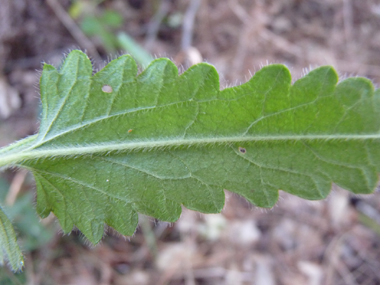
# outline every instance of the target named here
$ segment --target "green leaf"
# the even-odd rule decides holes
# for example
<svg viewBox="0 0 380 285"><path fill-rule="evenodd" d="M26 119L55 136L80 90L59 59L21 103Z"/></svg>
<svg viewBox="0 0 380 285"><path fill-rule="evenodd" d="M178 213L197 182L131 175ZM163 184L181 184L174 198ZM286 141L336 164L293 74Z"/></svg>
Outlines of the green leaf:
<svg viewBox="0 0 380 285"><path fill-rule="evenodd" d="M117 36L117 40L120 47L130 54L136 60L138 64L145 68L146 67L151 63L154 59L148 51L146 50L140 45L131 37L125 33L124 32L120 32Z"/></svg>
<svg viewBox="0 0 380 285"><path fill-rule="evenodd" d="M138 221L138 212L171 222L177 220L181 213L181 205L205 213L219 213L224 205L224 189L240 194L257 207L271 207L277 202L279 189L306 199L322 199L328 196L332 182L354 193L371 193L376 186L380 169L380 91L375 91L369 79L351 78L338 83L338 77L333 68L327 66L316 69L292 85L289 70L282 65L272 65L262 68L247 83L220 91L218 74L212 66L204 63L195 65L179 76L176 66L168 59L158 59L152 62L147 69L137 76L136 62L128 54L118 58L94 75L90 61L81 51L71 51L60 70L45 64L41 79L41 92L43 113L38 134L0 151L0 166L16 166L28 168L34 175L37 186L37 212L44 218L52 211L57 216L64 231L69 233L76 225L92 243L97 243L104 234L104 222L124 235L133 235Z"/></svg>
<svg viewBox="0 0 380 285"><path fill-rule="evenodd" d="M0 265L3 265L6 260L8 261L10 266L13 271L17 271L21 270L24 264L23 257L19 247L16 240L16 235L14 231L13 227L10 221L6 215L0 206Z"/></svg>
<svg viewBox="0 0 380 285"><path fill-rule="evenodd" d="M50 241L53 236L53 232L51 228L44 226L40 221L40 220L35 213L34 202L34 193L29 192L21 196L21 194L12 206L7 208L7 215L12 222L16 226L18 233L18 241L21 242L23 250L29 252L36 249L40 248L46 245Z"/></svg>
<svg viewBox="0 0 380 285"><path fill-rule="evenodd" d="M104 30L102 23L96 17L92 16L86 16L81 23L81 28L86 35L92 36L97 35L99 32Z"/></svg>
<svg viewBox="0 0 380 285"><path fill-rule="evenodd" d="M105 10L101 17L100 18L101 22L105 25L108 25L109 27L118 28L123 24L123 17L119 12L110 10Z"/></svg>

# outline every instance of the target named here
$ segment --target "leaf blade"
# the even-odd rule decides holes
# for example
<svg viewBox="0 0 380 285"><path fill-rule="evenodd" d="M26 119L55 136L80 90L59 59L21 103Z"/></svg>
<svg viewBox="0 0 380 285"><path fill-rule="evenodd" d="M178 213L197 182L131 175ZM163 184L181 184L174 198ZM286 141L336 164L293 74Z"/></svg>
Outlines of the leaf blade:
<svg viewBox="0 0 380 285"><path fill-rule="evenodd" d="M12 157L7 160L32 171L37 181L37 211L43 217L53 210L66 233L76 225L94 244L101 240L104 222L126 235L131 235L136 227L138 212L171 222L179 218L182 206L205 213L220 212L224 205L224 189L240 194L253 204L262 207L271 207L277 202L279 189L307 199L324 199L328 194L333 182L355 193L370 193L375 188L380 170L379 140L380 92L375 91L370 81L362 78L347 79L338 84L338 76L332 67L323 67L316 69L292 85L289 70L281 65L268 66L257 72L246 84L220 91L218 74L210 64L195 65L179 76L177 68L168 59L156 59L138 76L136 64L130 56L123 56L109 63L103 70L91 77L91 65L86 55L76 50L69 55L60 71L46 65L41 80L43 115L40 133L37 138L16 151L11 151Z"/></svg>
<svg viewBox="0 0 380 285"><path fill-rule="evenodd" d="M5 260L7 260L12 270L16 272L22 269L24 264L23 256L19 247L16 240L16 234L11 223L9 219L3 211L3 210L0 206L0 265L3 265Z"/></svg>

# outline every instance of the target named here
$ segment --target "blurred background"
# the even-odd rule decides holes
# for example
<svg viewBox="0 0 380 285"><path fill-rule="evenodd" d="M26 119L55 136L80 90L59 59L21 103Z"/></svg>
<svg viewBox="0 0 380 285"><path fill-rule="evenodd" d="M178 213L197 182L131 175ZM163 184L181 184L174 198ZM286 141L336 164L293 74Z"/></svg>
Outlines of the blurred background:
<svg viewBox="0 0 380 285"><path fill-rule="evenodd" d="M124 53L131 53L143 69L155 57L169 57L183 70L194 64L205 61L215 65L220 75L222 88L244 82L263 65L270 63L287 64L295 80L312 68L322 65L333 65L341 76L364 76L380 84L380 0L374 0L158 0L147 1L141 0L0 0L0 146L37 132L38 127L39 103L38 79L43 61L58 66L66 53L77 48L87 51L93 61L95 70L99 70L110 60ZM185 209L179 221L174 224L160 222L148 217L140 217L140 225L133 237L123 238L110 229L100 245L93 247L77 232L64 236L57 221L52 215L41 221L34 211L35 195L33 177L26 172L13 170L0 174L0 201L13 221L26 259L24 272L15 275L6 268L0 268L0 284L269 284L369 284L380 284L380 192L370 196L355 196L334 186L332 193L326 201L310 202L282 193L278 203L271 211L255 208L239 196L226 192L226 206L221 215L203 215Z"/></svg>

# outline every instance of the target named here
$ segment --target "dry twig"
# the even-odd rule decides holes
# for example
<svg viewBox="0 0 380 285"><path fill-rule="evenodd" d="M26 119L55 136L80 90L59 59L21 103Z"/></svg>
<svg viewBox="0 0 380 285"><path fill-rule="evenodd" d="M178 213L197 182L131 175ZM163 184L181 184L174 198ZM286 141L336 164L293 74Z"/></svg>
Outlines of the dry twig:
<svg viewBox="0 0 380 285"><path fill-rule="evenodd" d="M22 169L23 170L18 171L13 180L10 186L10 188L5 200L5 203L10 206L12 206L16 200L17 196L20 191L25 180L26 176L28 172L26 170Z"/></svg>
<svg viewBox="0 0 380 285"><path fill-rule="evenodd" d="M101 58L95 46L86 36L80 29L74 21L68 14L61 5L58 0L46 0L48 4L54 12L57 17L61 22L67 29L80 46L88 52L97 62L101 62Z"/></svg>
<svg viewBox="0 0 380 285"><path fill-rule="evenodd" d="M160 6L158 10L151 21L148 24L147 35L145 43L145 48L149 50L152 48L157 37L158 32L160 27L160 25L164 18L168 13L170 8L170 0L162 0L160 4Z"/></svg>
<svg viewBox="0 0 380 285"><path fill-rule="evenodd" d="M183 31L181 45L182 50L186 51L190 48L192 44L193 30L195 18L197 12L201 3L201 0L192 0L190 3L183 20Z"/></svg>

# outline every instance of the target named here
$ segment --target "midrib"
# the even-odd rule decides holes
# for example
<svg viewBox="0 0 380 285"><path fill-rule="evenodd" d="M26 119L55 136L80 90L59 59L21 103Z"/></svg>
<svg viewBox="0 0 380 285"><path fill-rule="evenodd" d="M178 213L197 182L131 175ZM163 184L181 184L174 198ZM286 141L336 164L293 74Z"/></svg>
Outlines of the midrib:
<svg viewBox="0 0 380 285"><path fill-rule="evenodd" d="M190 146L211 145L215 144L220 145L228 145L232 143L241 143L240 147L244 147L244 142L265 142L288 141L331 141L335 140L340 141L360 141L380 139L380 134L361 134L357 135L287 135L265 136L239 136L227 137L205 138L177 138L153 141L133 141L126 143L107 143L82 146L76 146L72 145L51 147L44 147L43 142L14 154L7 155L4 153L0 158L0 167L10 164L17 164L25 160L52 157L74 156L99 153L104 153L116 151L151 150L169 147Z"/></svg>

